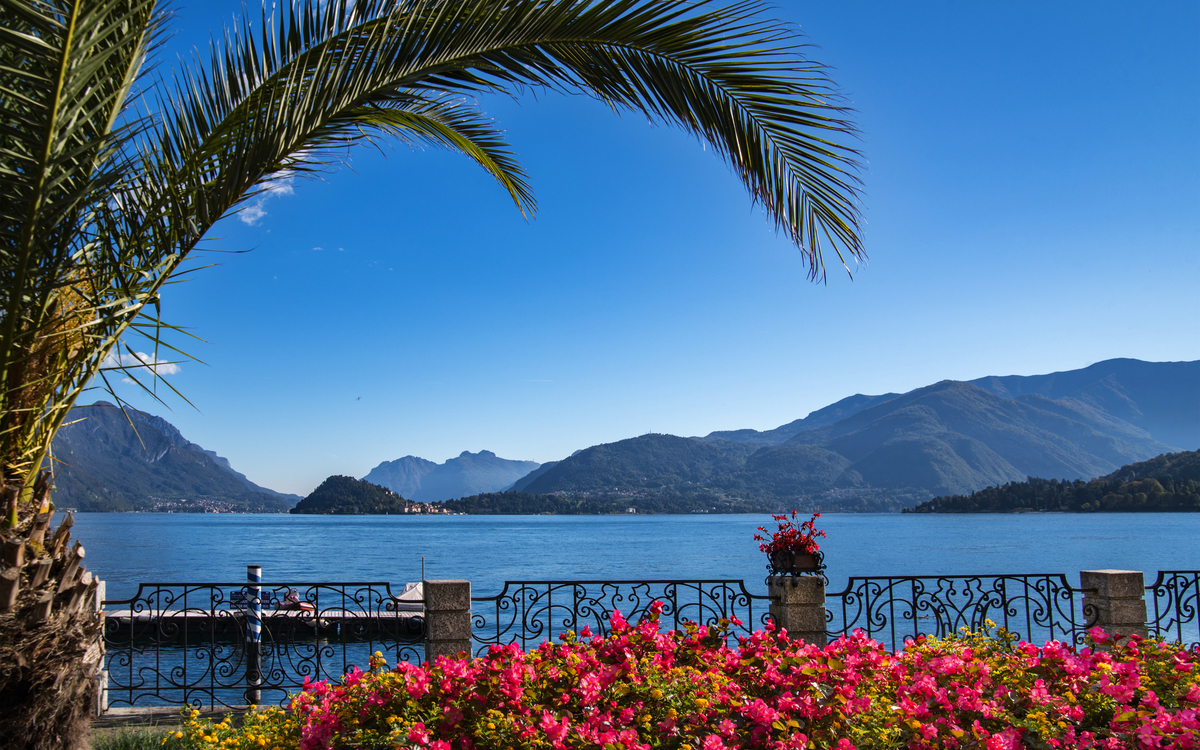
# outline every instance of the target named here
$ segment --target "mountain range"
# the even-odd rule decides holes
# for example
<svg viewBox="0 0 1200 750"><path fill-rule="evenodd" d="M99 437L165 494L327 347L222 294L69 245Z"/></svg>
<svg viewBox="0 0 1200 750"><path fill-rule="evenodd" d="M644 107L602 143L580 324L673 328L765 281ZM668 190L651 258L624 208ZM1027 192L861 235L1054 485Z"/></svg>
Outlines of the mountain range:
<svg viewBox="0 0 1200 750"><path fill-rule="evenodd" d="M561 461L544 463L503 459L489 451L465 452L441 465L413 455L379 464L364 479L417 502L433 502L501 491L595 498L653 498L663 507L740 508L794 505L800 499L828 510L898 510L939 495L958 495L1031 477L1087 480L1160 454L1200 448L1200 361L1156 363L1118 358L1073 371L1031 376L986 377L971 381L944 381L902 394L854 395L770 430L727 430L693 438L652 434L582 449ZM301 499L258 486L234 470L227 460L187 440L164 419L128 409L129 419L109 403L77 408L56 440L54 454L59 467L55 502L85 510L285 510Z"/></svg>
<svg viewBox="0 0 1200 750"><path fill-rule="evenodd" d="M1200 446L1200 362L1154 363L1119 358L1074 371L1035 376L990 377L968 382L944 381L903 394L855 395L772 430L725 430L694 438L648 435L589 448L516 485L516 489L533 494L651 494L668 492L719 499L774 500L785 504L805 497L829 509L883 510L938 495L961 494L1031 476L1066 479L1091 478L1160 454Z"/></svg>
<svg viewBox="0 0 1200 750"><path fill-rule="evenodd" d="M441 465L412 455L381 463L362 479L366 481L392 490L407 499L426 503L437 502L509 488L516 482L542 467L537 462L502 459L486 449L474 454L465 451Z"/></svg>

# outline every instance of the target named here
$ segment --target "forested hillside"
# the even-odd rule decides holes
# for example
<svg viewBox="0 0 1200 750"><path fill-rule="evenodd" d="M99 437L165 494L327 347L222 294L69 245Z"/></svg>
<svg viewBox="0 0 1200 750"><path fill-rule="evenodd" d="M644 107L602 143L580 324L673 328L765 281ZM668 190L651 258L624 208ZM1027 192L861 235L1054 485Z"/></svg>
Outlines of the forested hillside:
<svg viewBox="0 0 1200 750"><path fill-rule="evenodd" d="M934 498L917 506L912 512L928 513L943 512L1010 512L1033 511L1082 512L1200 512L1200 450L1162 455L1150 460L1127 465L1106 476L1090 480L1061 481L1035 478L988 488L968 495L953 495Z"/></svg>
<svg viewBox="0 0 1200 750"><path fill-rule="evenodd" d="M627 513L632 509L638 513L766 513L778 510L779 505L771 503L727 500L707 492L681 493L667 490L635 496L607 494L563 496L548 494L534 494L514 491L482 494L449 501L442 504L448 511L476 515L494 514L499 515L586 515Z"/></svg>
<svg viewBox="0 0 1200 750"><path fill-rule="evenodd" d="M349 515L382 514L404 514L409 503L403 498L390 490L368 482L347 476L331 476L309 495L302 500L289 512L293 514L326 514Z"/></svg>
<svg viewBox="0 0 1200 750"><path fill-rule="evenodd" d="M762 446L743 434L725 433L733 439L688 439L670 435L650 434L584 449L515 486L527 493L569 495L707 496L731 502L789 508L797 503L832 511L892 511L938 495L962 494L1035 476L1081 479L1109 472L1122 465L1172 450L1142 429L1070 399L1056 401L1036 393L1006 398L966 382L945 381L901 395L847 400L805 420L804 428L779 442Z"/></svg>

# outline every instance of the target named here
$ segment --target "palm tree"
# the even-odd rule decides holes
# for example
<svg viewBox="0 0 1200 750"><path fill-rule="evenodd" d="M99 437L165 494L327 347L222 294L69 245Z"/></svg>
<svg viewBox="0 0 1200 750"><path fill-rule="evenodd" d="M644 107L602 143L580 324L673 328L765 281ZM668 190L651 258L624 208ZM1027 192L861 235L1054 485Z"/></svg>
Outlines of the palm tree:
<svg viewBox="0 0 1200 750"><path fill-rule="evenodd" d="M63 522L52 538L46 533L53 513L50 444L79 395L104 375L131 335L142 334L163 347L158 306L163 286L186 271L185 262L213 224L278 179L324 167L335 149L382 136L460 150L493 176L524 214L536 207L524 174L498 130L480 111L473 97L493 92L519 94L528 88L586 92L612 107L682 127L715 147L805 257L812 278L824 278L823 251L830 248L843 263L861 257L855 151L846 144L853 131L821 66L804 59L798 37L784 24L764 18L758 0L711 8L688 0L295 0L254 31L248 23L226 34L206 65L195 64L165 85L147 65L166 20L156 0L0 0L0 411L4 565L0 573L0 744L6 747L60 747L77 743L99 656L87 652L100 622L86 603L96 582L71 560Z"/></svg>

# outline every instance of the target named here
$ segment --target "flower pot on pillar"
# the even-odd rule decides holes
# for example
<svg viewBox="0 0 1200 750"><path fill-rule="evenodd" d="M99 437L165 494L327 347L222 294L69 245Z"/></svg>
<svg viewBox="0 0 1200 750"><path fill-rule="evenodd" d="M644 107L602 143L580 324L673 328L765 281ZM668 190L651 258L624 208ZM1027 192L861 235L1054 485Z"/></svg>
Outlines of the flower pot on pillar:
<svg viewBox="0 0 1200 750"><path fill-rule="evenodd" d="M825 532L815 528L816 520L820 517L820 513L814 513L812 518L796 525L798 511L793 510L790 518L786 515L773 515L774 520L778 522L778 531L771 532L763 526L757 529L770 537L757 534L753 538L761 543L760 550L767 554L769 561L768 568L771 576L797 576L805 574L818 575L824 570L823 558L816 540L825 537Z"/></svg>
<svg viewBox="0 0 1200 750"><path fill-rule="evenodd" d="M819 553L803 551L779 550L771 554L771 575L798 575L807 573L811 574L819 572L822 568Z"/></svg>

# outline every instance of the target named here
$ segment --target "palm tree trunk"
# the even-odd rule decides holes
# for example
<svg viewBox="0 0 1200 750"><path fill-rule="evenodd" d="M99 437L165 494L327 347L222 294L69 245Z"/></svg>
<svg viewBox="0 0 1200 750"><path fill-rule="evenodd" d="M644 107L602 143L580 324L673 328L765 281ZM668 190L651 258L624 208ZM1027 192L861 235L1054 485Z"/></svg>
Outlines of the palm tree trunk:
<svg viewBox="0 0 1200 750"><path fill-rule="evenodd" d="M87 737L96 701L97 677L103 656L102 617L94 600L100 581L82 567L84 553L81 543L70 544L70 530L74 518L69 514L48 538L49 524L55 512L49 508L49 477L39 477L32 502L19 502L20 486L12 483L2 489L5 508L17 507L18 525L0 532L3 553L0 568L0 746L6 750L36 750L58 748L81 750L87 747Z"/></svg>

